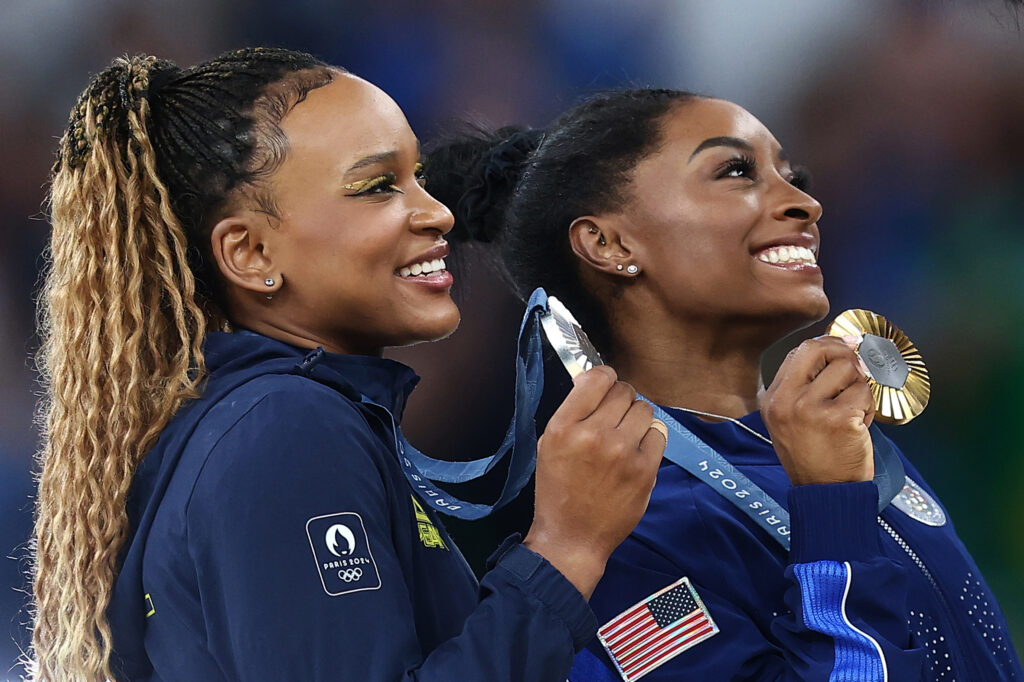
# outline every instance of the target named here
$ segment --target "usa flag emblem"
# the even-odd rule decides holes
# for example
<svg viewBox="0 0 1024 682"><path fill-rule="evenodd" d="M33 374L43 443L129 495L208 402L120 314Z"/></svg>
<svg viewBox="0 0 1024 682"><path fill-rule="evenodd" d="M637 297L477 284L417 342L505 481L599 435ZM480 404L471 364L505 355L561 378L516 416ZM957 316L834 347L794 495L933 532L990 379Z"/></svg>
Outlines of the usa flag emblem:
<svg viewBox="0 0 1024 682"><path fill-rule="evenodd" d="M679 654L718 633L719 629L688 579L684 577L626 610L598 629L598 637L625 682L637 680Z"/></svg>

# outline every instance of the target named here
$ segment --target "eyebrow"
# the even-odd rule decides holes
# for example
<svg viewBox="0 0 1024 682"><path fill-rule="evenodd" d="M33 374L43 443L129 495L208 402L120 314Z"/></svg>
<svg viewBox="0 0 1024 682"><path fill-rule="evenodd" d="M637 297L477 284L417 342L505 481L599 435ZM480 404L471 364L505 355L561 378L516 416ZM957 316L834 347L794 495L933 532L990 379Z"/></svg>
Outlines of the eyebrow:
<svg viewBox="0 0 1024 682"><path fill-rule="evenodd" d="M398 155L397 151L388 151L367 156L355 162L345 173L347 175L353 172L375 164L393 161Z"/></svg>
<svg viewBox="0 0 1024 682"><path fill-rule="evenodd" d="M355 171L380 163L392 162L397 158L398 152L392 149L391 151L383 152L367 156L355 162L345 173L345 176ZM420 140L416 139L417 154L417 158L422 156Z"/></svg>
<svg viewBox="0 0 1024 682"><path fill-rule="evenodd" d="M710 148L722 146L735 147L751 153L755 151L753 146L745 140L739 138L723 136L721 137L715 137L706 139L698 145L689 158L690 161L701 152Z"/></svg>

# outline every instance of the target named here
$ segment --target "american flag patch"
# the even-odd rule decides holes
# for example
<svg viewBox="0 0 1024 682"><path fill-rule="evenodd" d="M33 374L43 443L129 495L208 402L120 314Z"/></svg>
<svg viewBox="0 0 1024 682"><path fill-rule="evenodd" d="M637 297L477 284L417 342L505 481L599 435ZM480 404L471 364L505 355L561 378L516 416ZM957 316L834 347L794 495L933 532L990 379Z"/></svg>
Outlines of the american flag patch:
<svg viewBox="0 0 1024 682"><path fill-rule="evenodd" d="M679 654L718 633L719 629L688 579L684 577L626 610L598 629L598 636L625 682L637 680Z"/></svg>

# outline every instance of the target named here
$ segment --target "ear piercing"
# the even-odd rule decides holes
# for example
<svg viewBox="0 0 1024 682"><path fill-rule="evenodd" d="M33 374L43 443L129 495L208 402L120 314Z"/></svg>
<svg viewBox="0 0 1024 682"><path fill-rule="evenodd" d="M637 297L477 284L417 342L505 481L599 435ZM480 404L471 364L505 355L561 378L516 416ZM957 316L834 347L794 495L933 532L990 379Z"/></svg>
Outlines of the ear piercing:
<svg viewBox="0 0 1024 682"><path fill-rule="evenodd" d="M271 287L275 285L275 280L272 278L266 278L264 282L266 286ZM267 300L273 300L273 294L269 294L265 296Z"/></svg>
<svg viewBox="0 0 1024 682"><path fill-rule="evenodd" d="M639 267L635 264L631 264L626 267L626 272L631 275L636 275L639 271Z"/></svg>
<svg viewBox="0 0 1024 682"><path fill-rule="evenodd" d="M588 232L592 234L599 234L598 228L592 226L588 228ZM599 238L598 242L601 247L607 245L605 239L602 234Z"/></svg>

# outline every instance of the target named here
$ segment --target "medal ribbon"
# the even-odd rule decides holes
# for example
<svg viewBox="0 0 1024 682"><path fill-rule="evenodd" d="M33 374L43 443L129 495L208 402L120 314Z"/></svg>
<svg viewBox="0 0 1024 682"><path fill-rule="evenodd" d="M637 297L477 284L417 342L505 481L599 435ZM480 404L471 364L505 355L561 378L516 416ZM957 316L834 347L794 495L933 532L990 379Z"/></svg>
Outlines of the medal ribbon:
<svg viewBox="0 0 1024 682"><path fill-rule="evenodd" d="M442 513L468 520L483 518L515 498L530 479L535 468L537 439L535 417L543 391L543 347L540 318L547 310L547 293L538 287L529 299L520 328L517 347L514 415L502 443L493 455L470 461L448 461L431 458L418 450L407 441L390 412L363 396L362 402L376 411L393 433L399 461L411 486L430 507ZM665 457L714 489L746 514L788 550L789 546L789 514L781 505L719 454L660 407L651 403L656 417L666 423L670 431ZM879 490L879 511L885 508L905 484L903 467L890 440L873 424L871 429L875 461L875 482ZM511 453L509 469L499 498L491 505L467 502L438 488L435 481L461 483L479 479Z"/></svg>
<svg viewBox="0 0 1024 682"><path fill-rule="evenodd" d="M470 461L448 461L431 458L418 450L407 441L390 412L385 408L372 402L364 396L362 402L371 407L384 419L394 434L396 451L407 480L420 497L433 509L458 518L470 520L482 518L514 499L528 482L535 468L537 444L535 417L543 391L543 342L541 336L540 315L547 311L547 294L539 289L530 298L520 328L517 349L514 415L502 443L493 455ZM467 502L438 488L434 481L460 483L475 480L489 472L511 452L511 457L504 485L498 499L492 505Z"/></svg>
<svg viewBox="0 0 1024 682"><path fill-rule="evenodd" d="M705 443L662 408L641 396L654 408L654 416L666 423L670 430L664 457L708 485L749 517L787 550L790 546L790 521L788 511L720 454ZM875 474L874 481L879 491L879 513L883 510L904 486L904 469L892 442L873 424L870 428L874 450Z"/></svg>

